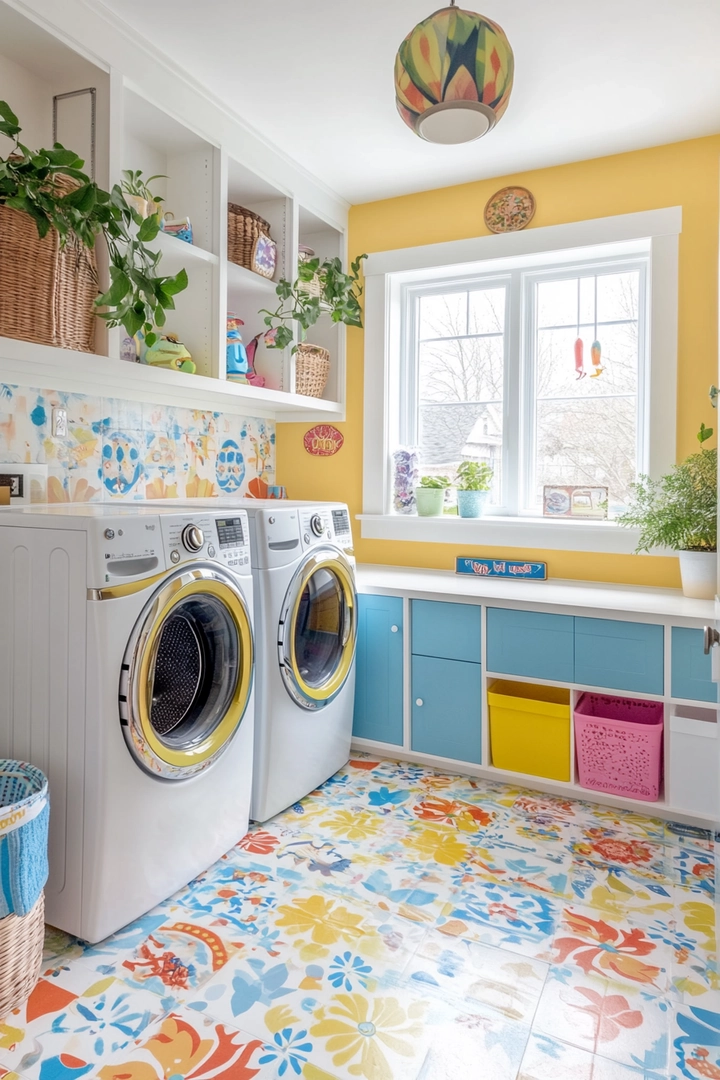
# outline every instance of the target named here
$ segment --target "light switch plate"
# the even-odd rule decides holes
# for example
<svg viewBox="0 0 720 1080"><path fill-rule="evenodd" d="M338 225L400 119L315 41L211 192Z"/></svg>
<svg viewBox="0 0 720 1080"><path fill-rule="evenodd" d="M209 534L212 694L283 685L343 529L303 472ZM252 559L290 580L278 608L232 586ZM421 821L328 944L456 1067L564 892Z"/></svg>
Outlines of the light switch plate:
<svg viewBox="0 0 720 1080"><path fill-rule="evenodd" d="M62 438L67 437L68 432L67 419L67 409L55 406L52 410L52 433L53 437Z"/></svg>

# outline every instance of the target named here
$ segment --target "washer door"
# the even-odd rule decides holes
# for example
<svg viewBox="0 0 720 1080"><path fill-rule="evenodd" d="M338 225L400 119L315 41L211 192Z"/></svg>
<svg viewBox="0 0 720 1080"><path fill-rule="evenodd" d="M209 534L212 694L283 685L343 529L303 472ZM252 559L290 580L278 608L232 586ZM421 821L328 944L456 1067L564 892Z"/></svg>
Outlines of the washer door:
<svg viewBox="0 0 720 1080"><path fill-rule="evenodd" d="M131 636L124 658L120 691L120 714L126 741L137 762L150 773L165 779L184 779L208 767L226 749L243 719L251 693L254 659L252 627L244 597L231 577L213 568L200 567L180 571L168 578L145 606Z"/></svg>
<svg viewBox="0 0 720 1080"><path fill-rule="evenodd" d="M307 709L318 709L329 703L340 692L352 668L357 634L357 607L353 569L341 553L333 549L317 549L301 563L290 584L283 605L278 637L280 671L286 688L295 702Z"/></svg>

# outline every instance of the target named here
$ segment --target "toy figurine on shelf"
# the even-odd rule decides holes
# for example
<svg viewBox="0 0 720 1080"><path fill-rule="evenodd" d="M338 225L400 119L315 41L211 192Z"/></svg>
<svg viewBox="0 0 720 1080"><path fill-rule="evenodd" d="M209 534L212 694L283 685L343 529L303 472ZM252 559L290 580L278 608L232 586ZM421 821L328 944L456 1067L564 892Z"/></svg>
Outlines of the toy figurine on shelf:
<svg viewBox="0 0 720 1080"><path fill-rule="evenodd" d="M196 367L188 350L176 335L169 334L157 338L153 345L146 349L143 362L147 364L166 368L187 373L196 373Z"/></svg>
<svg viewBox="0 0 720 1080"><path fill-rule="evenodd" d="M241 383L248 383L249 364L246 349L242 340L241 328L244 324L243 320L228 311L227 318L226 357L226 372L228 380Z"/></svg>

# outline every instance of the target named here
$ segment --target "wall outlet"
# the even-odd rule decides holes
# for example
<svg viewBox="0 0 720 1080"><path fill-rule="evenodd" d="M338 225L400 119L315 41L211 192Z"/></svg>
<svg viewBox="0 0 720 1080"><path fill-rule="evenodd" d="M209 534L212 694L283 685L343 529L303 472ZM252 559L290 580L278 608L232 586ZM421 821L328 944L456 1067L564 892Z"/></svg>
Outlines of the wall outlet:
<svg viewBox="0 0 720 1080"><path fill-rule="evenodd" d="M67 419L67 409L55 406L52 410L52 433L53 437L62 438L67 437L68 432Z"/></svg>

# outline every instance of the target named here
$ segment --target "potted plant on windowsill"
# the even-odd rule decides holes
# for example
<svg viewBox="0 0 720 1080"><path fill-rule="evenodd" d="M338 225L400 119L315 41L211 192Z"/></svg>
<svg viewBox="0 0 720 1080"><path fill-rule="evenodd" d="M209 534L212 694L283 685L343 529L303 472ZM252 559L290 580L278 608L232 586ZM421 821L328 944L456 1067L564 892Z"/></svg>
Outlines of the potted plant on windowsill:
<svg viewBox="0 0 720 1080"><path fill-rule="evenodd" d="M441 516L443 512L445 495L446 490L452 486L450 479L446 476L423 476L418 487L415 488L416 505L418 515L423 517Z"/></svg>
<svg viewBox="0 0 720 1080"><path fill-rule="evenodd" d="M455 486L457 490L458 508L459 516L463 518L478 518L482 516L484 508L489 492L494 473L492 468L486 463L480 463L472 461L464 461L458 466Z"/></svg>
<svg viewBox="0 0 720 1080"><path fill-rule="evenodd" d="M704 448L703 444L712 436L713 430L702 425L697 437L701 447L700 451L689 456L658 481L642 475L634 488L632 505L618 520L619 524L640 529L640 538L636 551L641 552L660 547L671 548L678 552L684 596L712 600L716 594L717 552L717 450Z"/></svg>

